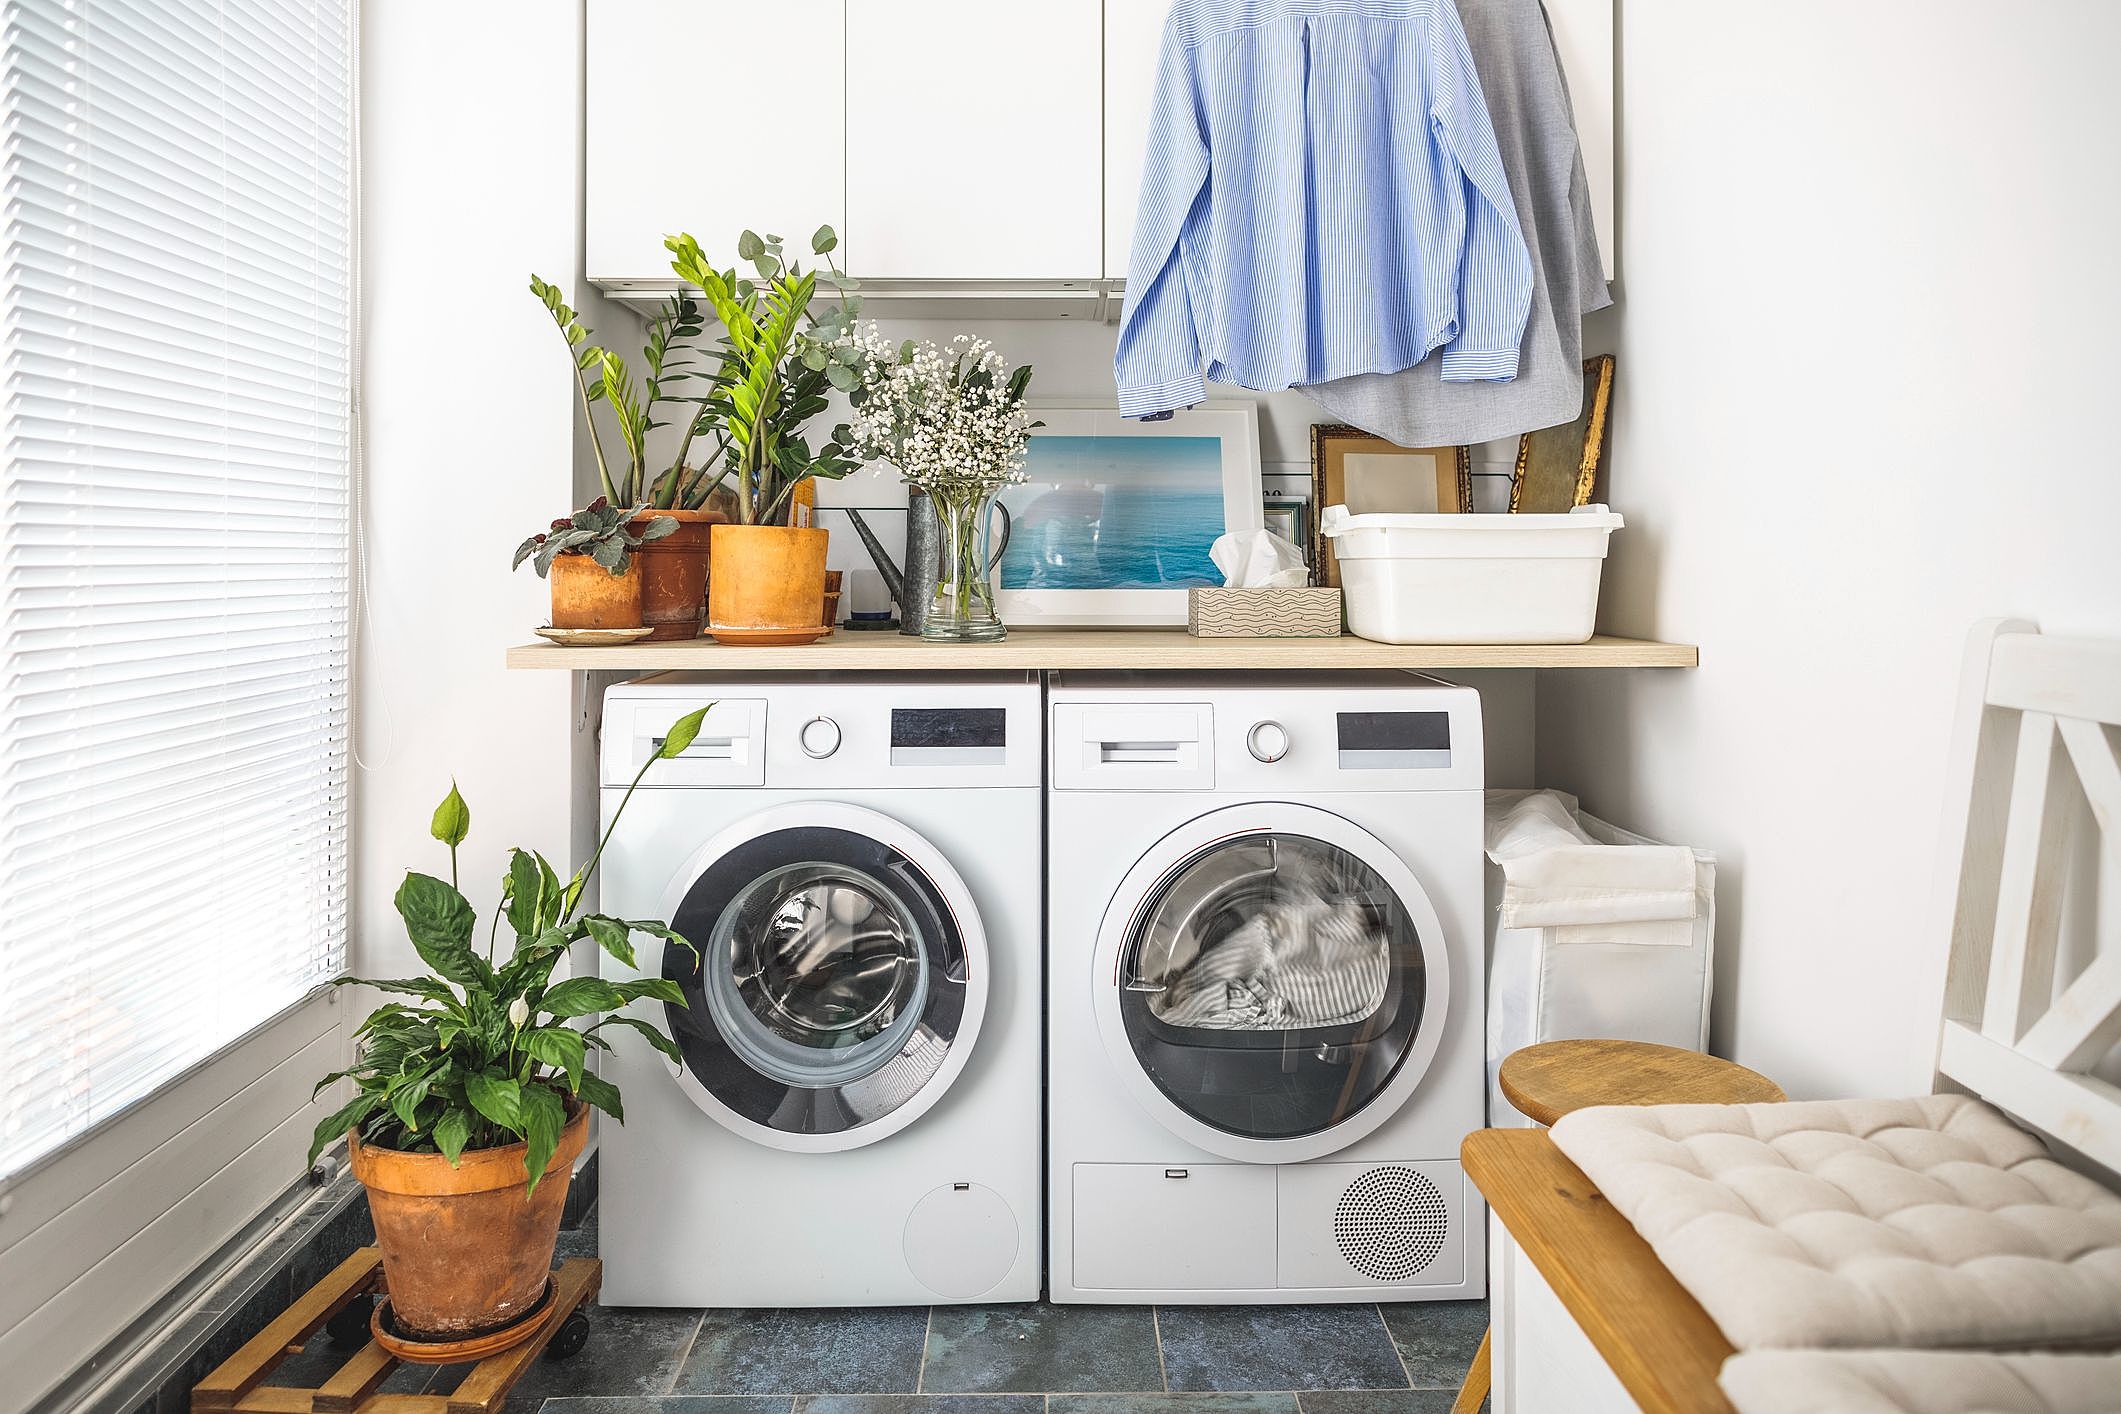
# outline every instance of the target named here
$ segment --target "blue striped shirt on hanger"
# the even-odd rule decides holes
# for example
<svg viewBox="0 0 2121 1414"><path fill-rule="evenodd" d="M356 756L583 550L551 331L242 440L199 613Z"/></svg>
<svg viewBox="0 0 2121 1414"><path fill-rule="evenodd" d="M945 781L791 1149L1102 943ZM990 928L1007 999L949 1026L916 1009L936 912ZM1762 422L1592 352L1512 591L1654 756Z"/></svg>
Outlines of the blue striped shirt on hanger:
<svg viewBox="0 0 2121 1414"><path fill-rule="evenodd" d="M1453 0L1179 0L1166 23L1116 366L1122 413L1140 417L1198 403L1205 397L1204 377L1262 391L1291 388L1367 372L1397 372L1441 348L1441 377L1454 382L1513 378L1532 296L1532 271L1488 113Z"/></svg>

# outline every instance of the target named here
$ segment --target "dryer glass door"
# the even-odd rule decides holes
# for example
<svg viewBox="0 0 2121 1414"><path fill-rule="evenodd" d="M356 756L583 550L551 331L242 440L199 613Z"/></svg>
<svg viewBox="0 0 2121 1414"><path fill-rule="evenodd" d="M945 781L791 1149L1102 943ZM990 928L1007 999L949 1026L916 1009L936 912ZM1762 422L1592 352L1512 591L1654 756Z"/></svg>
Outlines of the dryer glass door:
<svg viewBox="0 0 2121 1414"><path fill-rule="evenodd" d="M1211 1150L1254 1159L1286 1146L1290 1157L1312 1157L1355 1140L1402 1102L1433 1053L1448 989L1433 910L1406 868L1372 837L1334 816L1293 805L1227 812L1238 819L1198 821L1143 862L1113 955L1113 999L1135 1073L1151 1082L1155 1108ZM1285 818L1252 819L1263 810Z"/></svg>
<svg viewBox="0 0 2121 1414"><path fill-rule="evenodd" d="M967 991L972 968L962 885L938 858L915 859L922 851L887 818L862 812L861 828L810 822L756 832L704 862L673 916L673 928L700 949L699 963L681 946L666 946L663 972L685 988L688 1006L667 1009L687 1074L719 1117L736 1121L756 1137L787 1136L802 1148L849 1147L891 1131L932 1102L945 1084L952 1048L972 1043Z"/></svg>

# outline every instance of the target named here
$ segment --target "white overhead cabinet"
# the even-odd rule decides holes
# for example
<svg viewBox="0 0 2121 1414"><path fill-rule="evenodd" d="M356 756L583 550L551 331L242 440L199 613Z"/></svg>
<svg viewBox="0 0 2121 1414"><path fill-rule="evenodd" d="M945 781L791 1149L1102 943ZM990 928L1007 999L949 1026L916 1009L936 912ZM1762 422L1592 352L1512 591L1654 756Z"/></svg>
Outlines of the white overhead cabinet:
<svg viewBox="0 0 2121 1414"><path fill-rule="evenodd" d="M725 262L744 228L784 235L799 253L821 223L841 232L840 265L866 281L877 309L911 317L1113 316L1129 260L1166 0L596 0L588 6L587 261L590 278L621 297L645 304L674 286L663 236L686 229ZM1545 0L1572 94L1609 279L1616 245L1614 189L1614 0Z"/></svg>
<svg viewBox="0 0 2121 1414"><path fill-rule="evenodd" d="M1104 0L1104 275L1121 280L1127 275L1162 34L1169 6L1157 0Z"/></svg>
<svg viewBox="0 0 2121 1414"><path fill-rule="evenodd" d="M1103 270L1102 198L1103 190L1101 0L1043 0L1025 4L978 0L847 0L847 269L867 280L1095 280Z"/></svg>
<svg viewBox="0 0 2121 1414"><path fill-rule="evenodd" d="M846 226L846 0L597 0L587 7L586 154L586 264L589 277L609 289L673 284L664 236L688 230L722 263L734 263L738 235L745 229L784 235L794 251L805 252L818 225Z"/></svg>

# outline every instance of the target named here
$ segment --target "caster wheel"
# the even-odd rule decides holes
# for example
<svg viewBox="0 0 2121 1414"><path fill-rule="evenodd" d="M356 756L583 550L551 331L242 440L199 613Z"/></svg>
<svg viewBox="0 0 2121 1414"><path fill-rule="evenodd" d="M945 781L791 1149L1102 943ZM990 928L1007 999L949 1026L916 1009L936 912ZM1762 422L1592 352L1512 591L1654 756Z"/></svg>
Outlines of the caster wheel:
<svg viewBox="0 0 2121 1414"><path fill-rule="evenodd" d="M355 1348L366 1344L371 1336L370 1321L374 1298L364 1294L356 1298L329 1318L325 1329L333 1345L340 1348Z"/></svg>
<svg viewBox="0 0 2121 1414"><path fill-rule="evenodd" d="M546 1358L553 1360L566 1360L579 1353L587 1343L591 1331L587 1315L578 1309L567 1316L548 1344L545 1352Z"/></svg>

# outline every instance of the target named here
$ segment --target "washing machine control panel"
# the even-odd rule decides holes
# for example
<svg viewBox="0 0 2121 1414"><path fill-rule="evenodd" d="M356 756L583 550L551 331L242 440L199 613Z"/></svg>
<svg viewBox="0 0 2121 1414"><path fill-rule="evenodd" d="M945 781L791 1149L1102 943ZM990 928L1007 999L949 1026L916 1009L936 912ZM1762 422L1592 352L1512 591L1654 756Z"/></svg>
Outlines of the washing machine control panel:
<svg viewBox="0 0 2121 1414"><path fill-rule="evenodd" d="M1265 719L1254 724L1247 733L1246 745L1251 757L1264 764L1274 764L1287 756L1291 745L1289 732L1280 722Z"/></svg>
<svg viewBox="0 0 2121 1414"><path fill-rule="evenodd" d="M827 759L839 750L843 737L841 727L831 717L817 716L804 723L798 734L799 744L804 754L813 759Z"/></svg>

